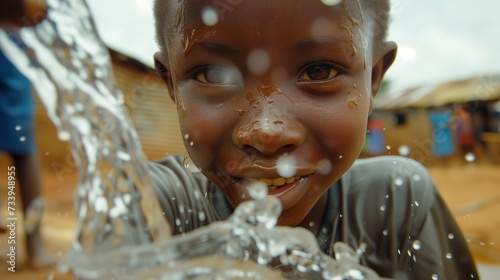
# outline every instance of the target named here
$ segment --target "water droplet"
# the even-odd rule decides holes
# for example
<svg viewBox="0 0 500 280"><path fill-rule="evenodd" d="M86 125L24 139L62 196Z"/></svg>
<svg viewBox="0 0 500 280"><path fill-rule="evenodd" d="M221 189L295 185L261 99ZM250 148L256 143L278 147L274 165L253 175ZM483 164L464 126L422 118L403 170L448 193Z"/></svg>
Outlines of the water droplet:
<svg viewBox="0 0 500 280"><path fill-rule="evenodd" d="M198 211L198 217L201 222L205 221L206 217L206 215L204 211L200 211L199 213Z"/></svg>
<svg viewBox="0 0 500 280"><path fill-rule="evenodd" d="M386 148L387 150L391 150L392 146L391 148L391 145L387 145Z"/></svg>
<svg viewBox="0 0 500 280"><path fill-rule="evenodd" d="M202 10L202 22L208 26L213 26L217 24L219 20L219 18L217 12L214 8L210 7L207 7Z"/></svg>
<svg viewBox="0 0 500 280"><path fill-rule="evenodd" d="M26 137L25 136L21 136L20 139L21 143L22 142L26 141Z"/></svg>
<svg viewBox="0 0 500 280"><path fill-rule="evenodd" d="M405 145L403 145L399 147L398 152L401 156L408 156L410 153L410 148L407 146Z"/></svg>
<svg viewBox="0 0 500 280"><path fill-rule="evenodd" d="M454 234L453 233L449 233L448 235L448 239L453 240L454 238Z"/></svg>
<svg viewBox="0 0 500 280"><path fill-rule="evenodd" d="M328 6L332 6L340 4L342 0L321 0L322 3Z"/></svg>
<svg viewBox="0 0 500 280"><path fill-rule="evenodd" d="M433 274L431 277L432 280L438 280L439 279L437 275L438 274Z"/></svg>
<svg viewBox="0 0 500 280"><path fill-rule="evenodd" d="M261 200L265 198L268 193L268 188L266 184L264 182L260 181L255 181L257 182L252 182L248 188L248 191L251 197L256 200Z"/></svg>
<svg viewBox="0 0 500 280"><path fill-rule="evenodd" d="M19 125L17 125L16 127L15 125L15 130L18 131L19 131L23 128Z"/></svg>
<svg viewBox="0 0 500 280"><path fill-rule="evenodd" d="M344 157L341 155L340 154L339 159L342 159Z"/></svg>
<svg viewBox="0 0 500 280"><path fill-rule="evenodd" d="M446 256L447 259L452 259L453 257L451 253L447 253Z"/></svg>
<svg viewBox="0 0 500 280"><path fill-rule="evenodd" d="M184 137L184 139L188 140L187 139L189 138L189 134L185 134Z"/></svg>
<svg viewBox="0 0 500 280"><path fill-rule="evenodd" d="M421 242L419 240L415 240L412 244L413 249L418 251L419 250L421 249Z"/></svg>
<svg viewBox="0 0 500 280"><path fill-rule="evenodd" d="M312 220L309 224L309 225L311 228L314 227L315 224Z"/></svg>
<svg viewBox="0 0 500 280"><path fill-rule="evenodd" d="M388 229L384 229L386 230L383 230L383 235L386 236L389 234L389 230Z"/></svg>
<svg viewBox="0 0 500 280"><path fill-rule="evenodd" d="M188 144L192 147L194 144L194 142L192 141Z"/></svg>
<svg viewBox="0 0 500 280"><path fill-rule="evenodd" d="M277 171L279 175L285 178L290 178L296 175L297 162L296 159L291 156L285 155L280 157L277 161Z"/></svg>
<svg viewBox="0 0 500 280"><path fill-rule="evenodd" d="M249 55L247 59L247 64L248 68L252 73L257 75L264 74L268 69L270 65L270 57L269 55L266 51L259 49L252 51Z"/></svg>
<svg viewBox="0 0 500 280"><path fill-rule="evenodd" d="M397 176L394 180L394 184L397 186L403 186L404 182L403 178L399 176Z"/></svg>
<svg viewBox="0 0 500 280"><path fill-rule="evenodd" d="M183 161L183 164L185 168L188 168L190 164L189 162L189 158L186 156Z"/></svg>
<svg viewBox="0 0 500 280"><path fill-rule="evenodd" d="M330 161L326 159L323 159L318 162L318 173L325 175L331 172L332 168L332 165Z"/></svg>
<svg viewBox="0 0 500 280"><path fill-rule="evenodd" d="M476 157L474 153L467 153L465 156L465 160L468 162L474 162L476 159Z"/></svg>
<svg viewBox="0 0 500 280"><path fill-rule="evenodd" d="M416 183L417 182L421 180L421 176L419 174L415 174L414 176L413 174L413 179Z"/></svg>
<svg viewBox="0 0 500 280"><path fill-rule="evenodd" d="M384 212L386 209L386 205L382 205L381 207L380 205L380 211Z"/></svg>

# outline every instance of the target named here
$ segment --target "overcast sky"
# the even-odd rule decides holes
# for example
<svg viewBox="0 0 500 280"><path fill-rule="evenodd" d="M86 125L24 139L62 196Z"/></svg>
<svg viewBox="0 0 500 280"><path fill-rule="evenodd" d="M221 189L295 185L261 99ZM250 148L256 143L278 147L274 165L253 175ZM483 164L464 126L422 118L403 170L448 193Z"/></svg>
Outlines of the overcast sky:
<svg viewBox="0 0 500 280"><path fill-rule="evenodd" d="M393 0L393 17L389 39L397 42L399 46L398 58L386 77L391 80L392 91L422 84L429 84L483 74L500 73L500 15L500 0ZM152 57L157 48L155 40L151 6L152 0L87 0L95 19L100 35L108 46L152 67Z"/></svg>

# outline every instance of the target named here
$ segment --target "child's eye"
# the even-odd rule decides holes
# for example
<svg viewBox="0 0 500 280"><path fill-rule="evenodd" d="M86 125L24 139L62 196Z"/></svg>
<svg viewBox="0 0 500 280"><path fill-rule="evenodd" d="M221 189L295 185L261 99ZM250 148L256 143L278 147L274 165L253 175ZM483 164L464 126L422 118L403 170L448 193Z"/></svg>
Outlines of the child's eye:
<svg viewBox="0 0 500 280"><path fill-rule="evenodd" d="M194 74L194 79L199 82L206 84L231 85L236 85L238 80L237 77L238 76L235 70L226 67L214 66L205 67L201 69Z"/></svg>
<svg viewBox="0 0 500 280"><path fill-rule="evenodd" d="M299 76L298 78L298 82L321 81L329 80L333 78L334 78L340 74L341 73L330 64L326 63L318 63L320 64L315 64L307 67Z"/></svg>

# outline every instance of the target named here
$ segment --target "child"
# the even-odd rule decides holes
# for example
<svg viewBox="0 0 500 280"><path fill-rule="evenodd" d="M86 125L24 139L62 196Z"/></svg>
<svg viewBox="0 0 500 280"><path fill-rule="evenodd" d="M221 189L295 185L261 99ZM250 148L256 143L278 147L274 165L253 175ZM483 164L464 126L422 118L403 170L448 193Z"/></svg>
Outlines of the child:
<svg viewBox="0 0 500 280"><path fill-rule="evenodd" d="M250 198L247 186L258 179L268 185L269 195L278 197L284 207L278 225L307 228L316 235L322 249L330 255L333 242L342 241L357 249L363 242L367 247L361 262L376 271L380 276L401 279L478 279L477 272L463 236L422 165L405 158L387 157L356 160L362 148L373 98L379 89L384 74L396 57L396 43L385 41L390 1L347 0L341 1L299 0L251 0L201 0L177 1L159 0L155 5L157 36L161 51L155 55L156 69L167 85L171 97L177 105L180 125L189 155L201 172L183 167L183 157L168 156L158 164L151 164L152 178L164 211L176 235L227 217L238 204Z"/></svg>
<svg viewBox="0 0 500 280"><path fill-rule="evenodd" d="M28 258L29 265L33 268L40 268L53 265L54 261L43 244L40 228L44 206L40 188L39 164L34 136L33 117L35 106L31 88L30 81L22 75L0 49L0 130L3 134L0 138L0 152L6 152L12 157L14 164L9 170L9 174L17 177L23 208ZM46 2L42 0L7 0L0 3L0 28L10 29L36 25L46 17ZM6 225L0 225L0 232L6 232Z"/></svg>

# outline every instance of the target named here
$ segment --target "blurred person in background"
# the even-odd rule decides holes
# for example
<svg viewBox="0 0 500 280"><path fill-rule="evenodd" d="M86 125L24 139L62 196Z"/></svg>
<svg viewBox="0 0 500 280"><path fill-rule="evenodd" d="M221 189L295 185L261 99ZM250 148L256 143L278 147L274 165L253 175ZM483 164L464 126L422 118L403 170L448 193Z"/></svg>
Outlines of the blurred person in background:
<svg viewBox="0 0 500 280"><path fill-rule="evenodd" d="M39 161L35 141L33 117L35 109L35 103L32 95L31 84L29 80L23 76L0 49L0 130L3 134L0 138L0 151L8 153L12 158L14 165L9 170L15 172L16 180L16 192L20 192L23 208L25 238L29 265L33 268L39 268L52 265L54 261L45 248L42 239L40 227L44 209L44 202L41 196ZM46 17L47 7L45 0L1 0L0 5L0 27L8 33L14 29L34 26L40 22ZM0 230L4 232L8 229L3 221ZM22 43L10 35L12 40L22 47Z"/></svg>

